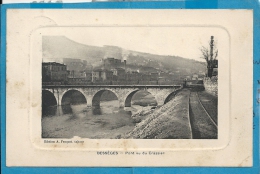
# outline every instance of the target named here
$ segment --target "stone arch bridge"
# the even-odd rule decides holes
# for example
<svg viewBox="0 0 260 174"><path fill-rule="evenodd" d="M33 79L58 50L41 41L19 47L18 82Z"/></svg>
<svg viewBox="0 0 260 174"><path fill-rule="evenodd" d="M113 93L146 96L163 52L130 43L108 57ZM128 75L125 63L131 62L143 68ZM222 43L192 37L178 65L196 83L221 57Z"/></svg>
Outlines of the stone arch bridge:
<svg viewBox="0 0 260 174"><path fill-rule="evenodd" d="M72 90L74 90L78 91L83 94L86 100L89 107L95 106L99 106L100 104L100 99L102 94L106 91L110 91L114 93L117 97L119 102L119 107L130 107L132 98L135 93L143 90L148 92L154 96L157 102L158 106L162 105L168 102L169 98L174 94L175 94L177 90L181 89L183 87L180 85L99 85L101 86L95 85L97 86L91 85L58 85L60 86L54 85L43 85L42 88L43 91L48 91L53 94L56 100L57 105L62 105L62 99L64 95L68 92Z"/></svg>

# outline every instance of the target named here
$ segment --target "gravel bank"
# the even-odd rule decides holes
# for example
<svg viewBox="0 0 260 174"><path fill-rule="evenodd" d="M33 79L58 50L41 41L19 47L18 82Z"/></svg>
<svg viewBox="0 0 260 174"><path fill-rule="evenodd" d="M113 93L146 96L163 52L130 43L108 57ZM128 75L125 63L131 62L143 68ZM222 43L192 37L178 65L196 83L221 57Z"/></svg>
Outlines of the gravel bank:
<svg viewBox="0 0 260 174"><path fill-rule="evenodd" d="M190 139L192 136L190 125L189 114L189 97L190 91L185 89L177 94L174 99L173 99L166 104L161 107L157 108L151 113L150 112L148 117L138 124L136 126L133 131L129 132L124 138L143 139Z"/></svg>

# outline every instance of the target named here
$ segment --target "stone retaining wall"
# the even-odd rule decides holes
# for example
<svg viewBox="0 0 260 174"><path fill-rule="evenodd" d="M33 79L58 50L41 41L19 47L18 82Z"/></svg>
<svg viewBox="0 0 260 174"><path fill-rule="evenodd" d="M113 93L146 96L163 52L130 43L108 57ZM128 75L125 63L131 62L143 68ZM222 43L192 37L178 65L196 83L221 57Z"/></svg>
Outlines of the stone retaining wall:
<svg viewBox="0 0 260 174"><path fill-rule="evenodd" d="M205 91L217 97L218 95L218 81L217 77L211 79L209 78L204 78L204 83Z"/></svg>
<svg viewBox="0 0 260 174"><path fill-rule="evenodd" d="M157 108L150 113L149 114L146 119L137 124L135 128L130 132L126 134L123 138L132 139L192 139L192 133L189 116L189 100L190 90L186 89L182 89L184 90L179 91L177 95L171 100L167 103L162 106Z"/></svg>

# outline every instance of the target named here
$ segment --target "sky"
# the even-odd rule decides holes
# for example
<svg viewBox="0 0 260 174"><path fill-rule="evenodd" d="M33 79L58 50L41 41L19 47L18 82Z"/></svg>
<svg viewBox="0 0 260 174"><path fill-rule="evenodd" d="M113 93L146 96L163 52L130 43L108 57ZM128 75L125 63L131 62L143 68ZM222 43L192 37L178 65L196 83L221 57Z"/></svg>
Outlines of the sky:
<svg viewBox="0 0 260 174"><path fill-rule="evenodd" d="M217 47L219 51L219 57L221 56L221 52L222 48L228 46L228 35L225 30L220 28L200 27L74 27L68 28L57 31L51 34L58 33L76 42L83 44L97 46L102 46L107 45L118 46L128 50L138 51L142 52L155 54L162 55L170 55L177 56L200 61L204 61L199 57L201 57L201 53L200 49L202 46L209 47L210 36L214 36Z"/></svg>

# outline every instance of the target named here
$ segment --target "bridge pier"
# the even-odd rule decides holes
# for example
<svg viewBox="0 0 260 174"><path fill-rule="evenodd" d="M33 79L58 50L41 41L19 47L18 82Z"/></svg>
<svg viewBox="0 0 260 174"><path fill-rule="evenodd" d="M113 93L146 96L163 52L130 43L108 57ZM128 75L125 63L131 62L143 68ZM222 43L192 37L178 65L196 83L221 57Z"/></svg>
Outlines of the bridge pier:
<svg viewBox="0 0 260 174"><path fill-rule="evenodd" d="M119 100L118 98L119 102L119 108L124 108L125 106L125 104L123 100L121 99Z"/></svg>
<svg viewBox="0 0 260 174"><path fill-rule="evenodd" d="M92 107L92 100L93 96L88 95L86 99L87 101L87 107Z"/></svg>

